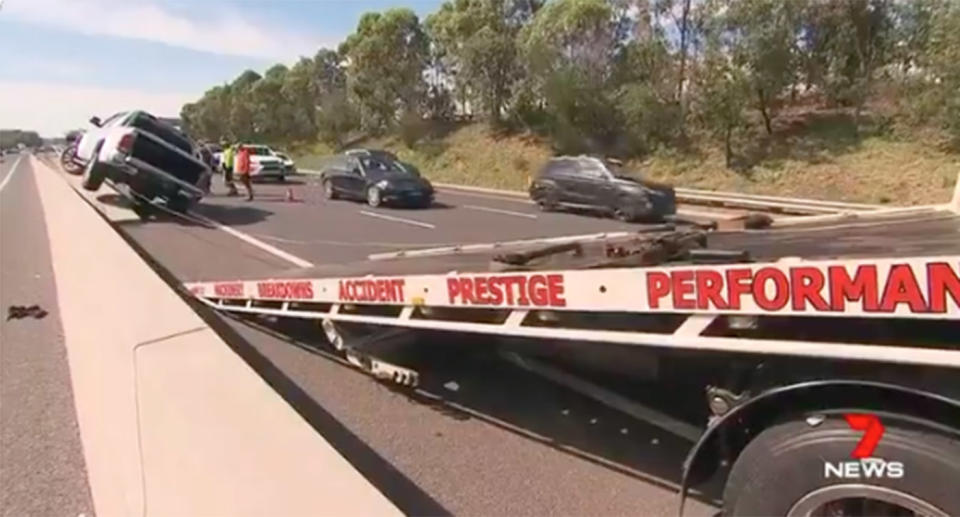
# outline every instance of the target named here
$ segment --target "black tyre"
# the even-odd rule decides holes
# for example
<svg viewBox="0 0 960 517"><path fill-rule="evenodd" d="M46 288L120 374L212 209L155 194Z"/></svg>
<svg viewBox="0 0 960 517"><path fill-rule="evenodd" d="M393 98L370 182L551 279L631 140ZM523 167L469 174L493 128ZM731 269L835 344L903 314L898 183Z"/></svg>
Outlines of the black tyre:
<svg viewBox="0 0 960 517"><path fill-rule="evenodd" d="M327 179L322 182L324 198L332 200L338 198L338 196L331 181Z"/></svg>
<svg viewBox="0 0 960 517"><path fill-rule="evenodd" d="M382 203L382 194L379 188L375 186L369 186L366 192L366 200L368 205L375 208L380 206Z"/></svg>
<svg viewBox="0 0 960 517"><path fill-rule="evenodd" d="M533 199L537 205L538 209L544 212L549 212L557 210L558 205L556 193L550 190L543 190Z"/></svg>
<svg viewBox="0 0 960 517"><path fill-rule="evenodd" d="M624 222L633 222L635 219L634 210L628 200L620 200L613 209L613 216L618 220Z"/></svg>
<svg viewBox="0 0 960 517"><path fill-rule="evenodd" d="M898 427L885 420L886 429L872 457L861 462L875 462L881 457L887 462L902 462L902 476L843 478L828 474L825 463L859 462L851 459L851 453L863 436L864 432L852 430L840 416L813 416L805 420L796 420L775 425L763 431L748 444L734 464L724 491L724 516L884 515L960 515L960 492L956 481L960 478L960 440L920 428Z"/></svg>
<svg viewBox="0 0 960 517"><path fill-rule="evenodd" d="M166 202L167 208L179 214L185 214L189 211L193 204L192 200L183 196L178 196L169 197Z"/></svg>
<svg viewBox="0 0 960 517"><path fill-rule="evenodd" d="M99 144L92 154L91 158L85 166L81 182L82 187L87 190L92 191L98 190L106 178L106 167L99 162L99 154L100 148Z"/></svg>
<svg viewBox="0 0 960 517"><path fill-rule="evenodd" d="M278 182L281 183L287 182L286 181L286 179L285 175L280 175L278 178Z"/></svg>

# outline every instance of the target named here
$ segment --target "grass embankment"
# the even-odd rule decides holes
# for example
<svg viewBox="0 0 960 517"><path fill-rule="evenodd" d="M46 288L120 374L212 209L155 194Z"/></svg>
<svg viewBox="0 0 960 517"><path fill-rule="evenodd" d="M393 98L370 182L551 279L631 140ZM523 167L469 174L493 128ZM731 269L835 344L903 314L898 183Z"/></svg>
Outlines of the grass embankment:
<svg viewBox="0 0 960 517"><path fill-rule="evenodd" d="M722 150L709 146L682 152L657 152L645 159L629 162L628 166L650 178L682 187L855 202L901 205L935 203L949 201L960 167L960 156L945 151L917 135L890 130L856 129L848 115L834 112L813 112L780 117L773 137L755 133L742 136L732 170L726 167ZM553 153L547 142L533 135L499 135L480 123L445 127L408 148L397 136L365 139L350 143L350 147L386 148L415 164L433 181L513 190L525 190L529 178ZM327 145L299 148L298 167L319 169L331 151Z"/></svg>

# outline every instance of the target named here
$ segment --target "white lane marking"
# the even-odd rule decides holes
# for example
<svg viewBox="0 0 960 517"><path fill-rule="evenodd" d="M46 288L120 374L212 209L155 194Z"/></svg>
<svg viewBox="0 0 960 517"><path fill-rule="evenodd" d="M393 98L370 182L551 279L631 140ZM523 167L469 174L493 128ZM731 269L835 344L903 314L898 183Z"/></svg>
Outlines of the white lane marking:
<svg viewBox="0 0 960 517"><path fill-rule="evenodd" d="M683 209L679 209L676 211L677 215L695 217L699 217L713 219L734 219L747 214L732 214L717 212L702 211Z"/></svg>
<svg viewBox="0 0 960 517"><path fill-rule="evenodd" d="M313 263L291 254L276 247L266 243L254 237L225 225L195 212L190 212L191 216L203 221L210 225L262 250L274 255L291 263L299 267L314 267Z"/></svg>
<svg viewBox="0 0 960 517"><path fill-rule="evenodd" d="M436 189L442 192L449 194L456 195L504 201L527 204L533 204L533 202L527 198L518 196L516 197L510 197L505 195L487 194L469 192L449 189Z"/></svg>
<svg viewBox="0 0 960 517"><path fill-rule="evenodd" d="M23 156L22 154L19 154L13 165L7 175L0 184L0 191L1 193L14 175Z"/></svg>
<svg viewBox="0 0 960 517"><path fill-rule="evenodd" d="M517 197L510 197L502 195L469 192L446 189L437 189L443 192L451 194L510 202L530 205L535 203L528 199ZM677 209L677 215L685 216L711 218L714 219L733 219L745 214L733 214L725 212L718 212L683 209ZM474 208L471 206L466 206L466 208Z"/></svg>
<svg viewBox="0 0 960 517"><path fill-rule="evenodd" d="M429 229L435 229L435 225L414 220L407 219L361 210L360 214L376 218L413 225Z"/></svg>
<svg viewBox="0 0 960 517"><path fill-rule="evenodd" d="M464 208L501 214L513 216L522 217L533 219L538 219L537 215L506 210L480 206L472 205L465 205Z"/></svg>

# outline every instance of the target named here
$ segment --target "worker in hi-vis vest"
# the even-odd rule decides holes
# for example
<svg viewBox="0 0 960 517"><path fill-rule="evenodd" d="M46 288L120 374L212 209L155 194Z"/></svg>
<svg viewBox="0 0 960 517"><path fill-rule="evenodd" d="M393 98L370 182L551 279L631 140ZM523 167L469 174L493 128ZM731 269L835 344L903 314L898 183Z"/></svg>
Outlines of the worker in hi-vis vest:
<svg viewBox="0 0 960 517"><path fill-rule="evenodd" d="M228 145L224 141L223 148L222 161L221 166L224 178L224 185L228 191L227 196L234 196L238 195L237 189L234 183L233 175L234 165L235 145Z"/></svg>

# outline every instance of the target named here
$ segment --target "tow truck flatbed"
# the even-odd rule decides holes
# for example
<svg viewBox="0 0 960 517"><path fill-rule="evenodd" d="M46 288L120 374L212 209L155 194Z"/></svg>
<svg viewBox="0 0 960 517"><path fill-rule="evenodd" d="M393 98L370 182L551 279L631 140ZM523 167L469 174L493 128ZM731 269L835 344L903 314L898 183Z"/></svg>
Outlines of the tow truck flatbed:
<svg viewBox="0 0 960 517"><path fill-rule="evenodd" d="M694 227L641 227L635 232L395 252L355 263L286 271L268 278L186 283L184 287L211 309L239 314L317 320L330 342L354 364L380 378L416 382L418 373L385 363L368 353L371 343L407 338L415 343L424 332L476 334L490 337L487 343L508 346L519 341L536 355L549 357L570 346L587 359L604 355L629 370L635 364L668 364L701 382L708 402L704 428L683 465L680 509L688 488L730 465L723 497L727 515L791 515L835 514L833 504L843 505L844 515L903 514L903 509L924 515L960 515L960 492L948 486L960 473L960 182L952 201L947 205L795 220L761 230L711 230ZM891 440L874 440L870 453L858 454L864 431L876 437L881 418Z"/></svg>

